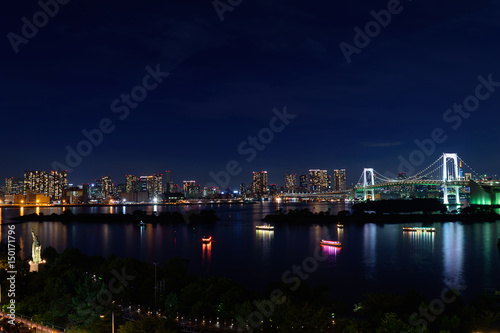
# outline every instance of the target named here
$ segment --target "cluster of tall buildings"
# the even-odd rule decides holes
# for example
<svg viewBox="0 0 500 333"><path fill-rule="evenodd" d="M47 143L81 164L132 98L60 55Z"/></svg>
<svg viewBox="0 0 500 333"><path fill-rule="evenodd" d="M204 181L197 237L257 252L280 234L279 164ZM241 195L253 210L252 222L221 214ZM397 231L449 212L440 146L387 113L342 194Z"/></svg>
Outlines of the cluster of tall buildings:
<svg viewBox="0 0 500 333"><path fill-rule="evenodd" d="M26 171L24 174L24 178L5 178L5 190L6 194L13 195L40 194L42 194L54 200L60 200L63 194L63 190L67 187L68 182L66 171L52 171L48 172L44 171Z"/></svg>
<svg viewBox="0 0 500 333"><path fill-rule="evenodd" d="M157 174L142 176L126 175L124 183L114 183L110 176L103 176L92 183L75 186L68 184L67 171L26 171L23 178L5 178L5 186L1 188L6 202L19 203L63 203L70 204L93 203L137 202L160 202L166 200L207 198L211 199L240 197L257 198L284 193L320 193L346 190L346 180L345 169L335 169L332 176L326 170L312 169L306 174L285 174L284 186L268 183L268 171L253 172L251 185L240 184L239 190L227 188L223 189L210 186L201 187L195 180L184 180L180 187L172 181L170 171Z"/></svg>
<svg viewBox="0 0 500 333"><path fill-rule="evenodd" d="M267 171L253 172L252 183L250 191L245 191L244 184L240 184L240 193L247 193L254 197L260 197L264 195L273 195L279 192L290 193L314 193L337 192L346 191L346 169L334 169L333 176L328 174L327 170L314 169L310 169L308 174L297 175L296 173L292 174L285 174L284 186L279 188L277 184L268 184L268 176Z"/></svg>
<svg viewBox="0 0 500 333"><path fill-rule="evenodd" d="M303 174L299 175L295 174L285 174L285 186L284 191L287 193L313 193L336 192L346 191L346 169L335 169L332 175L328 174L327 170L314 169L310 169L308 174Z"/></svg>

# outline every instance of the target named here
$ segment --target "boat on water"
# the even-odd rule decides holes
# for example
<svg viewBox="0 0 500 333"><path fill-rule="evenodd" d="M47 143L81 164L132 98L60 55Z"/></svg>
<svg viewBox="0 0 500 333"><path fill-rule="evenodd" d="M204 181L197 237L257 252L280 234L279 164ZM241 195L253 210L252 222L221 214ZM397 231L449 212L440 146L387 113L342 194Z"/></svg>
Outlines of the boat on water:
<svg viewBox="0 0 500 333"><path fill-rule="evenodd" d="M140 221L139 226L143 227L146 226L146 225L147 224L142 221Z"/></svg>
<svg viewBox="0 0 500 333"><path fill-rule="evenodd" d="M330 246L341 247L341 242L339 241L323 240L322 239L320 243L321 245Z"/></svg>
<svg viewBox="0 0 500 333"><path fill-rule="evenodd" d="M430 227L403 227L403 231L420 232L435 232L436 230L436 228Z"/></svg>
<svg viewBox="0 0 500 333"><path fill-rule="evenodd" d="M268 225L259 225L255 227L257 228L255 229L260 230L267 230L269 231L274 230L274 226Z"/></svg>
<svg viewBox="0 0 500 333"><path fill-rule="evenodd" d="M344 225L342 224L337 224L337 228L344 228Z"/></svg>
<svg viewBox="0 0 500 333"><path fill-rule="evenodd" d="M203 237L202 239L202 243L210 243L212 240L212 236L208 237Z"/></svg>

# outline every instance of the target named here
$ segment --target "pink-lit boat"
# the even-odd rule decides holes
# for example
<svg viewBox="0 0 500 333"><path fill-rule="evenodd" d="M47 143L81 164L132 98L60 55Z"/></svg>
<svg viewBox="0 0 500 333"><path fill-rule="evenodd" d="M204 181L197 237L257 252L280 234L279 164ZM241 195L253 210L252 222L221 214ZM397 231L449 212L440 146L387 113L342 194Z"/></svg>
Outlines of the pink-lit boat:
<svg viewBox="0 0 500 333"><path fill-rule="evenodd" d="M321 245L330 246L341 247L341 242L339 241L323 240L322 239L320 243Z"/></svg>

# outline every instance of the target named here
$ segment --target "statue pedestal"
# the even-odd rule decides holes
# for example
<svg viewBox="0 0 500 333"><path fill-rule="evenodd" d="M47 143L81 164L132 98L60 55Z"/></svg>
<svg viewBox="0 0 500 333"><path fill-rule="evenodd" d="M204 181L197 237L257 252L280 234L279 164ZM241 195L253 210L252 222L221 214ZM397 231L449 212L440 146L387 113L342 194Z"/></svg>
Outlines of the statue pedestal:
<svg viewBox="0 0 500 333"><path fill-rule="evenodd" d="M30 267L30 272L38 272L44 267L41 265L45 263L45 260L41 261L43 262L38 263L34 263L30 261L29 263Z"/></svg>

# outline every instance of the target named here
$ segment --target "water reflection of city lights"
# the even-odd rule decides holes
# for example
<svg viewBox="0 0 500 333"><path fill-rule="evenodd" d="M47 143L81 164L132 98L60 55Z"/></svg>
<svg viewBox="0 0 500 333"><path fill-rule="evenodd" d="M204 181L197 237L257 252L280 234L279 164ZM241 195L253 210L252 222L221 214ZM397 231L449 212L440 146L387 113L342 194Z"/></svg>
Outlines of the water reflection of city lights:
<svg viewBox="0 0 500 333"><path fill-rule="evenodd" d="M335 246L321 245L321 247L323 251L324 254L328 254L330 256L336 256L340 253L341 247Z"/></svg>
<svg viewBox="0 0 500 333"><path fill-rule="evenodd" d="M464 226L456 223L445 223L443 226L443 255L444 273L443 280L444 284L451 288L459 288L465 285L464 274Z"/></svg>
<svg viewBox="0 0 500 333"><path fill-rule="evenodd" d="M257 239L260 241L262 241L264 243L269 243L274 237L274 231L272 230L256 230Z"/></svg>
<svg viewBox="0 0 500 333"><path fill-rule="evenodd" d="M377 229L376 225L372 223L368 223L363 226L363 261L365 265L366 269L366 277L371 279L374 278L377 259L376 245L377 237Z"/></svg>
<svg viewBox="0 0 500 333"><path fill-rule="evenodd" d="M202 246L202 258L204 262L206 260L209 264L211 260L211 251L212 243L210 242L208 243L203 243Z"/></svg>
<svg viewBox="0 0 500 333"><path fill-rule="evenodd" d="M408 238L412 248L419 249L424 249L429 250L433 252L434 250L434 245L435 233L433 232L420 232L404 231L403 236L404 238Z"/></svg>
<svg viewBox="0 0 500 333"><path fill-rule="evenodd" d="M338 239L342 239L343 238L344 230L343 228L337 228L337 231Z"/></svg>

